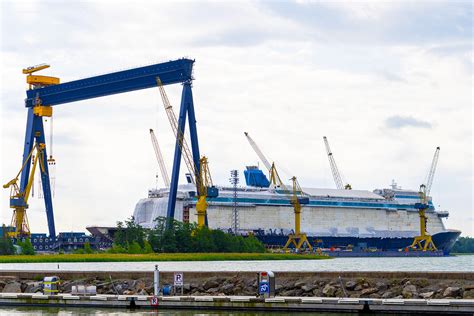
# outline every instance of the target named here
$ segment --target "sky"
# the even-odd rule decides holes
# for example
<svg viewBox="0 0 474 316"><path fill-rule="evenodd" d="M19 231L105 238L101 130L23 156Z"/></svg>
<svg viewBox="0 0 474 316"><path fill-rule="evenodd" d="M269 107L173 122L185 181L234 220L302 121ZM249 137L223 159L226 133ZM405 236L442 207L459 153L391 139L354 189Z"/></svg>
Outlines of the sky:
<svg viewBox="0 0 474 316"><path fill-rule="evenodd" d="M302 187L335 188L322 137L327 136L344 179L356 189L388 188L393 178L402 188L417 190L425 179L436 147L442 147L431 194L438 209L451 212L445 226L461 230L465 236L474 236L473 185L473 49L472 35L473 9L471 1L209 1L5 1L1 2L1 35L0 180L5 183L15 176L21 165L26 119L24 104L26 85L21 68L46 62L52 66L40 74L60 77L63 82L184 57L195 59L193 91L201 153L208 157L214 183L227 186L232 168L242 172L246 165L258 164L258 159L242 133L249 132L268 158L279 166L282 177L297 176ZM54 194L54 208L57 231L85 231L85 226L114 224L131 216L138 200L147 196L148 189L155 187L158 168L149 135L149 128L154 128L170 174L174 147L173 134L163 108L157 88L54 106L53 156L56 160ZM36 192L29 202L28 218L33 232L47 232L44 202ZM2 189L0 221L10 223L9 190ZM165 86L171 102L177 112L182 86ZM50 121L44 124L49 135Z"/></svg>

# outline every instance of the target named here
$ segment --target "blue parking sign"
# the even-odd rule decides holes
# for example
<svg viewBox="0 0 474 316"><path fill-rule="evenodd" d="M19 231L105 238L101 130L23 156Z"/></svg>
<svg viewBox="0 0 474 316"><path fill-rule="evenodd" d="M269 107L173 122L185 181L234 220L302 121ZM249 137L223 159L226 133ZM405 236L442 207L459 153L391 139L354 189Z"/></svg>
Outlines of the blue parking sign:
<svg viewBox="0 0 474 316"><path fill-rule="evenodd" d="M268 282L260 282L259 285L259 294L269 294L270 292L270 287Z"/></svg>

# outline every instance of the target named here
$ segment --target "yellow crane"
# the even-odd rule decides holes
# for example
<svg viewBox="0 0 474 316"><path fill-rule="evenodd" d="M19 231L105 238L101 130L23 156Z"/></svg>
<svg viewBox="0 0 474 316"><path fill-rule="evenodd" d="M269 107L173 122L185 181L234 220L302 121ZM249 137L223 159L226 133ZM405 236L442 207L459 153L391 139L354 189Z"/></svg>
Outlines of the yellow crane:
<svg viewBox="0 0 474 316"><path fill-rule="evenodd" d="M297 251L306 246L311 252L313 248L307 238L306 234L301 232L301 220L302 204L309 204L309 198L304 196L304 194L295 176L291 177L292 184L292 188L290 191L281 180L274 162L271 165L254 140L250 136L246 131L244 134L249 142L249 143L265 166L269 169L270 181L271 184L275 189L280 188L289 199L294 211L294 215L295 225L294 234L289 234L288 239L283 249L288 249L289 245L293 245ZM302 194L302 197L297 196Z"/></svg>
<svg viewBox="0 0 474 316"><path fill-rule="evenodd" d="M207 201L208 198L214 198L218 196L218 189L213 185L208 163L208 159L204 156L200 158L200 162L199 169L195 166L192 154L188 146L184 135L179 131L177 119L165 90L159 77L157 77L156 80L167 116L173 131L180 144L181 149L183 154L183 158L189 171L192 182L196 184L197 198L196 207L198 222L198 227L202 227L206 226L206 217L208 204Z"/></svg>
<svg viewBox="0 0 474 316"><path fill-rule="evenodd" d="M409 247L414 250L431 251L436 251L437 249L432 239L432 236L428 233L427 228L427 220L426 212L429 208L429 196L433 181L439 157L440 147L437 147L434 155L430 169L424 184L420 185L419 197L420 195L420 203L416 203L415 206L419 211L420 229L420 235L414 237L414 241Z"/></svg>
<svg viewBox="0 0 474 316"><path fill-rule="evenodd" d="M29 237L31 234L27 217L26 210L28 207L28 201L31 189L34 182L34 177L36 168L39 160L40 170L43 174L45 170L43 163L43 149L45 148L45 144L41 144L35 143L27 158L17 174L16 177L11 180L2 187L6 189L10 188L10 206L13 210L13 215L11 225L16 230L8 233L9 236L14 238L21 237ZM32 167L25 190L22 192L19 187L18 182L22 171L32 158Z"/></svg>
<svg viewBox="0 0 474 316"><path fill-rule="evenodd" d="M311 252L313 248L311 244L307 238L306 234L301 232L301 218L302 204L309 204L309 198L305 197L303 192L295 176L291 177L292 185L292 189L290 192L283 183L282 185L285 191L290 197L290 202L294 209L294 213L295 227L294 234L289 234L288 239L283 249L288 249L290 245L294 246L297 251L306 246ZM304 196L301 197L298 197L299 194Z"/></svg>

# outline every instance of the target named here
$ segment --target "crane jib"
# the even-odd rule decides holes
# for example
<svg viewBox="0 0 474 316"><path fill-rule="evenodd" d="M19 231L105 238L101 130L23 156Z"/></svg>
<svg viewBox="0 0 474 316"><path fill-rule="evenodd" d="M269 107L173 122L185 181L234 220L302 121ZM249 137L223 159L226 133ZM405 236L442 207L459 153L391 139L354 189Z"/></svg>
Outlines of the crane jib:
<svg viewBox="0 0 474 316"><path fill-rule="evenodd" d="M25 107L32 107L36 105L37 98L41 99L41 104L51 106L115 94L156 87L156 77L159 77L163 85L187 82L193 79L192 74L193 60L183 58L177 60L121 71L92 77L36 89L26 90L27 96L25 103Z"/></svg>

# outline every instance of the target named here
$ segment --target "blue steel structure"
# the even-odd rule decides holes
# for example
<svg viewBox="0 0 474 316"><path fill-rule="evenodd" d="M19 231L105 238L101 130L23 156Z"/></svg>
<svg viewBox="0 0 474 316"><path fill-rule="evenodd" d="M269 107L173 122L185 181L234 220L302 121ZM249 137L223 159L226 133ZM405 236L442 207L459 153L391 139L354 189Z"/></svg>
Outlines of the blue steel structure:
<svg viewBox="0 0 474 316"><path fill-rule="evenodd" d="M27 97L24 103L28 110L23 157L23 164L27 163L21 174L20 191L25 192L30 173L31 158L30 153L34 145L34 141L40 144L45 144L45 139L42 116L33 110L37 107L49 107L61 104L105 96L149 88L157 86L156 78L159 77L163 85L182 83L183 87L179 123L180 136L184 133L186 113L189 119L193 158L197 170L199 170L199 150L195 116L191 89L193 60L183 58L177 60L116 72L45 87L34 88L26 91ZM41 173L49 233L51 237L56 236L49 173L47 166L47 155L45 147L43 154L45 171ZM174 217L174 209L178 183L181 149L177 138L174 158L171 188L169 199L168 214L170 218ZM27 206L26 201L15 200L10 200L10 205L23 205Z"/></svg>

